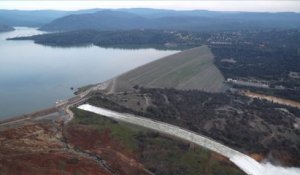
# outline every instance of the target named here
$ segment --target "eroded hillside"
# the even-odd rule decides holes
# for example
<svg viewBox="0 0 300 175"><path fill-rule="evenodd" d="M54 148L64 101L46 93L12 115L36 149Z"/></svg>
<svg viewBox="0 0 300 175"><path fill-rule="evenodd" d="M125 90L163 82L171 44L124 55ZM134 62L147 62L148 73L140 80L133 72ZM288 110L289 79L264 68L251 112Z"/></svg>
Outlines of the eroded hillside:
<svg viewBox="0 0 300 175"><path fill-rule="evenodd" d="M97 175L109 175L109 173L95 161L91 158L73 150L67 147L66 143L64 142L61 130L61 126L47 122L45 123L39 123L23 125L0 131L0 174L20 174L24 175L39 174L64 174L68 175L85 173Z"/></svg>
<svg viewBox="0 0 300 175"><path fill-rule="evenodd" d="M8 124L3 123L0 128L0 174L28 174L58 174L79 175L86 174L109 175L113 174L128 175L138 175L155 174L159 175L174 174L181 175L192 174L201 174L216 175L221 173L225 175L240 175L244 174L224 157L217 154L184 141L178 140L165 135L132 125L122 123L108 119L98 115L76 109L73 109L74 114L74 118L69 124L63 124L61 117L44 120L35 120L19 122L12 121Z"/></svg>

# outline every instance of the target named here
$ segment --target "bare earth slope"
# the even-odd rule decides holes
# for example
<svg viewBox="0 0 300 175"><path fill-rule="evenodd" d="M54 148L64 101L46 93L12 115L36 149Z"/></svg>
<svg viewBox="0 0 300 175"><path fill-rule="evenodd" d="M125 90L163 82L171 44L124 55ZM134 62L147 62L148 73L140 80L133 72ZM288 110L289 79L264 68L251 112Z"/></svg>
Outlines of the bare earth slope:
<svg viewBox="0 0 300 175"><path fill-rule="evenodd" d="M114 91L123 91L131 88L136 85L155 88L155 87L162 88L190 89L194 89L212 92L221 92L225 90L224 81L224 77L214 64L214 57L210 50L207 46L202 46L196 48L190 49L155 61L130 71L116 78L116 81L114 81Z"/></svg>

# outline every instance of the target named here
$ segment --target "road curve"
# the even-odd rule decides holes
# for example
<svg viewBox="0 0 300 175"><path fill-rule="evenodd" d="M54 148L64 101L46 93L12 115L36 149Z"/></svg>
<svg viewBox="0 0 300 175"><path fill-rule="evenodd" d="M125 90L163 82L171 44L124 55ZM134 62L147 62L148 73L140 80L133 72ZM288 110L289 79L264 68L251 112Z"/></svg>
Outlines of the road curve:
<svg viewBox="0 0 300 175"><path fill-rule="evenodd" d="M187 141L191 142L215 152L220 154L228 158L232 162L236 165L242 170L249 175L299 175L300 169L298 168L290 168L276 167L268 163L260 163L256 161L250 157L242 153L232 149L218 142L206 137L185 129L173 125L158 121L134 115L130 114L117 112L103 108L93 106L88 104L84 104L77 107L80 109L102 115L116 120L125 122L145 127L163 133L174 136Z"/></svg>

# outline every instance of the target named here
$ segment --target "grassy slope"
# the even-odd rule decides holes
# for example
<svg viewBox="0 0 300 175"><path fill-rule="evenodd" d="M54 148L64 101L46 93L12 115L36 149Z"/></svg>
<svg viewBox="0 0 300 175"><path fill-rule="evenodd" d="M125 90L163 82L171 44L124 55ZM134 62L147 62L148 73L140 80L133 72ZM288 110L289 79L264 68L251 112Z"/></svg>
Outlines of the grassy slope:
<svg viewBox="0 0 300 175"><path fill-rule="evenodd" d="M126 150L136 154L137 160L143 164L145 168L158 175L161 174L172 174L183 175L187 174L191 175L195 174L218 175L216 174L229 175L236 175L243 174L242 172L230 164L220 156L205 149L191 145L182 141L176 140L148 130L143 128L127 124L116 122L101 116L84 111L74 109L75 115L75 120L71 122L74 128L77 125L85 125L98 130L99 133L102 133L109 129L111 134L112 139L117 141L126 148Z"/></svg>
<svg viewBox="0 0 300 175"><path fill-rule="evenodd" d="M187 89L197 89L212 92L219 92L225 89L223 84L224 78L220 71L215 67L214 62L214 57L210 50L207 46L202 46L200 47L194 48L163 58L145 65L128 72L118 77L117 80L116 90L120 91L128 89L135 85L138 85L146 87L170 88Z"/></svg>

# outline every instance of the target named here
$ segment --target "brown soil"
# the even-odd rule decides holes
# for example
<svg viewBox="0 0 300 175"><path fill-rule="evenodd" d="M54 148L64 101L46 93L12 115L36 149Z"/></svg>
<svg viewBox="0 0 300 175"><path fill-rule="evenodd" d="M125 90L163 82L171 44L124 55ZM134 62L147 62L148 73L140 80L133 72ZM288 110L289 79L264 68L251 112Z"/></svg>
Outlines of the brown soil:
<svg viewBox="0 0 300 175"><path fill-rule="evenodd" d="M256 153L252 153L251 155L250 153L250 157L251 157L257 161L259 161L259 162L263 160L264 158L265 160L265 156L261 154Z"/></svg>
<svg viewBox="0 0 300 175"><path fill-rule="evenodd" d="M109 129L105 129L101 134L95 129L86 126L80 125L69 125L66 131L68 133L66 134L69 144L73 145L76 148L82 149L91 152L95 155L102 157L113 171L115 173L124 175L141 174L148 174L141 163L138 162L135 155L127 150L117 141L112 139L111 134Z"/></svg>
<svg viewBox="0 0 300 175"><path fill-rule="evenodd" d="M75 174L85 174L106 175L110 174L94 160L77 154L65 148L65 144L61 141L62 135L58 128L54 127L54 125L50 123L46 124L36 123L38 124L33 124L5 130L0 132L0 167L1 171L0 174L20 174L24 175L39 174L64 174L68 175Z"/></svg>
<svg viewBox="0 0 300 175"><path fill-rule="evenodd" d="M277 97L267 95L255 93L253 92L248 91L244 92L244 94L245 95L252 98L264 99L272 102L275 103L281 104L289 106L295 107L300 109L300 102L295 101L287 99L285 99Z"/></svg>

